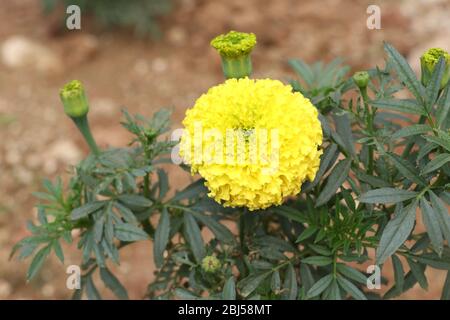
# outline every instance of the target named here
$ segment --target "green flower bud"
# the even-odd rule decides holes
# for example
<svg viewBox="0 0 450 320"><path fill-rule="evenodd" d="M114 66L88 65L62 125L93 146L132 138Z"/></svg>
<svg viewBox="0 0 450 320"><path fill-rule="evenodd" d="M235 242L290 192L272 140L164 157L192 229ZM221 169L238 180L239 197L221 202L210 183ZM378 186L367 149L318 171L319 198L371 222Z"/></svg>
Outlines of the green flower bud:
<svg viewBox="0 0 450 320"><path fill-rule="evenodd" d="M60 91L60 97L63 104L65 113L69 116L73 118L78 118L83 116L87 114L89 110L88 102L85 93L83 86L79 80L73 80L65 85Z"/></svg>
<svg viewBox="0 0 450 320"><path fill-rule="evenodd" d="M243 78L251 75L252 71L252 65L250 57L250 54L253 48L256 44L256 36L252 33L246 33L231 31L229 33L220 35L214 38L211 42L211 46L217 50L221 56L223 72L226 78Z"/></svg>
<svg viewBox="0 0 450 320"><path fill-rule="evenodd" d="M369 73L365 71L360 71L355 73L354 74L352 78L353 78L353 80L357 86L361 89L365 89L369 83L370 77Z"/></svg>
<svg viewBox="0 0 450 320"><path fill-rule="evenodd" d="M207 257L203 258L201 265L203 270L206 272L210 273L214 273L218 271L221 267L221 263L219 259L218 259L214 256L205 256Z"/></svg>
<svg viewBox="0 0 450 320"><path fill-rule="evenodd" d="M447 84L450 78L450 54L444 50L440 48L431 48L424 53L420 58L421 64L421 81L424 86L427 86L430 80L435 67L441 57L445 58L446 65L445 70L443 76L441 80L440 89L444 88Z"/></svg>

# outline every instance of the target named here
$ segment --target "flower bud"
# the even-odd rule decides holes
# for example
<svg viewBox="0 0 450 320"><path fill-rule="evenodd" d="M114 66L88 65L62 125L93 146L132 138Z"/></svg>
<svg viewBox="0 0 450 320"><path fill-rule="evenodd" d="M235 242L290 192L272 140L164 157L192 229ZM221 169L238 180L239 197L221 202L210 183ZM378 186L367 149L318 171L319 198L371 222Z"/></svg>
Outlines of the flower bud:
<svg viewBox="0 0 450 320"><path fill-rule="evenodd" d="M427 86L430 80L435 67L441 57L445 59L446 64L445 69L443 76L441 80L440 89L444 88L447 84L449 80L450 76L450 57L449 53L444 50L440 48L431 48L424 53L420 58L421 64L421 81L424 86Z"/></svg>
<svg viewBox="0 0 450 320"><path fill-rule="evenodd" d="M211 273L215 273L216 272L221 268L221 264L220 260L216 258L217 257L210 255L212 256L207 256L204 258L203 259L201 264L202 268L205 272Z"/></svg>
<svg viewBox="0 0 450 320"><path fill-rule="evenodd" d="M250 54L253 48L256 44L256 36L252 33L246 33L231 31L227 34L223 34L216 37L211 41L211 46L217 50L221 56L223 73L227 79L232 78L243 78L251 75L252 69L252 65L250 57Z"/></svg>
<svg viewBox="0 0 450 320"><path fill-rule="evenodd" d="M369 83L370 77L369 73L365 71L360 71L355 73L354 74L352 78L353 78L353 80L358 87L358 88L363 89L365 89Z"/></svg>
<svg viewBox="0 0 450 320"><path fill-rule="evenodd" d="M60 91L60 97L63 104L65 113L69 116L73 118L78 118L84 116L88 113L89 109L88 103L83 86L79 80L73 80L65 85Z"/></svg>

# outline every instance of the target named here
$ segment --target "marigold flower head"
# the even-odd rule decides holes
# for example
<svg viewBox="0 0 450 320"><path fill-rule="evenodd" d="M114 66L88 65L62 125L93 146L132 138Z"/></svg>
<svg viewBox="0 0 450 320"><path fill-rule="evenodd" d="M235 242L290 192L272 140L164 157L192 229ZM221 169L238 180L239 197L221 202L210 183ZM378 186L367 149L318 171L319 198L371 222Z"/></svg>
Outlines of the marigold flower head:
<svg viewBox="0 0 450 320"><path fill-rule="evenodd" d="M89 110L88 102L85 93L84 88L81 82L77 80L72 80L63 87L60 91L60 98L63 104L65 113L69 116L74 118L81 117L87 114Z"/></svg>
<svg viewBox="0 0 450 320"><path fill-rule="evenodd" d="M431 78L433 72L438 62L441 57L444 59L446 64L444 73L442 77L441 82L440 89L444 88L448 82L450 78L450 54L446 51L440 48L431 48L422 55L420 59L421 63L422 79L422 83L427 86Z"/></svg>
<svg viewBox="0 0 450 320"><path fill-rule="evenodd" d="M206 180L205 184L209 190L209 196L225 206L236 207L246 206L251 210L263 209L273 205L280 205L285 197L298 194L304 180L313 180L319 166L321 151L319 147L322 142L322 132L317 110L307 98L297 92L292 92L292 87L275 80L268 79L256 80L243 78L228 80L224 83L211 88L197 100L193 108L187 110L183 123L185 131L181 139L180 153L186 163L190 164L192 174L198 173Z"/></svg>

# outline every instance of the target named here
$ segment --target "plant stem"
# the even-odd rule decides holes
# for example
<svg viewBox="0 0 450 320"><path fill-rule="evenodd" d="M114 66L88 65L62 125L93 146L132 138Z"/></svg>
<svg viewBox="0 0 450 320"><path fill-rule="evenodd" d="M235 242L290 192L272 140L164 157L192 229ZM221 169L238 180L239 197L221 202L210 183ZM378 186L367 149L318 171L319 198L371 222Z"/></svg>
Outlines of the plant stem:
<svg viewBox="0 0 450 320"><path fill-rule="evenodd" d="M89 125L88 120L86 115L85 115L81 117L73 117L71 118L74 122L77 127L82 134L85 140L90 148L91 152L95 154L97 157L100 153L100 151L92 135Z"/></svg>
<svg viewBox="0 0 450 320"><path fill-rule="evenodd" d="M367 92L367 87L363 87L365 88L360 88L360 92L363 99L364 106L366 113L366 124L369 132L372 137L374 134L374 118L375 112L372 112L372 111L369 105L369 98ZM372 174L374 165L374 149L373 145L369 145L368 148L368 174Z"/></svg>

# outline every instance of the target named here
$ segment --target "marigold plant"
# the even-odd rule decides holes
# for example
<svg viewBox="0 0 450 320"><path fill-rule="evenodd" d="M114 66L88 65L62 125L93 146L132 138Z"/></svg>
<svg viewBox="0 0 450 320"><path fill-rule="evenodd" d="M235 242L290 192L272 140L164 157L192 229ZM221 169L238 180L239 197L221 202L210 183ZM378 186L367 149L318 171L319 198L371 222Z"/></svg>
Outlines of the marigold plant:
<svg viewBox="0 0 450 320"><path fill-rule="evenodd" d="M420 81L406 61L392 45L385 43L386 65L347 76L349 69L338 60L309 65L300 60L288 61L298 77L286 85L277 80L251 78L251 51L256 42L253 35L233 32L218 38L211 43L220 53L226 81L211 88L186 113L180 147L186 173L197 173L195 182L171 194L170 181L161 164L169 162L179 141L168 141L170 113L162 109L149 118L124 112L123 126L135 136L128 147L99 149L91 133L87 119L88 99L80 82L69 83L61 92L64 109L80 130L92 152L72 169L69 183L44 181L43 190L38 193L38 221L28 222L30 235L15 245L14 252L22 259L31 258L27 280L37 276L47 257L53 253L64 263L64 253L60 242L76 243L82 254L82 287L74 292L73 298L100 299L97 281L102 281L120 300L128 297L127 291L109 267L120 262L120 249L139 241L151 241L156 272L145 297L163 299L388 299L396 297L418 284L424 289L439 286L442 290L442 299L450 299L450 218L448 208L450 201L450 86L448 82L448 53L437 49L426 52L422 58L422 73ZM425 271L429 268L447 271L445 283L429 283ZM392 283L383 277L388 259L392 262L394 277ZM409 92L409 97L398 98L400 90ZM259 138L264 130L277 132ZM213 237L206 238L204 229L209 229Z"/></svg>

